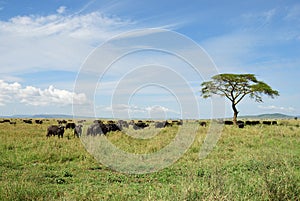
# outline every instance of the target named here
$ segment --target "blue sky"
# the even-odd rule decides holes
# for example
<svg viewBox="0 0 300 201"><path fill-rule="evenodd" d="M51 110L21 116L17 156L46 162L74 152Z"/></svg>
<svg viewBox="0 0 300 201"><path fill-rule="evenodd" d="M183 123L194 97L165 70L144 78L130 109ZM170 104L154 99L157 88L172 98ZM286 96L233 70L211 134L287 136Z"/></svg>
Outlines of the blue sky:
<svg viewBox="0 0 300 201"><path fill-rule="evenodd" d="M238 105L241 115L279 112L291 115L300 115L299 91L300 81L300 5L299 1L268 0L264 1L188 1L112 1L54 0L50 1L16 0L0 0L0 62L1 66L0 77L0 115L53 113L72 114L74 106L79 108L83 115L96 115L100 117L110 117L118 114L121 119L125 113L133 118L178 118L182 117L201 118L210 118L212 113L212 101L200 98L200 84L207 78L195 75L182 61L165 53L147 51L133 55L126 56L111 66L102 80L98 80L97 88L94 92L92 101L88 93L95 83L89 83L90 79L83 84L87 90L73 91L78 74L93 51L112 37L127 32L149 28L156 28L174 31L192 40L204 49L215 65L219 73L252 73L280 92L280 97L273 99L264 96L264 103L259 104L247 98ZM147 75L155 76L156 81L167 80L170 76L162 66L156 73L148 72L144 65L149 65L155 70L159 65L168 66L184 77L197 100L197 115L189 113L196 108L183 108L178 96L189 97L178 83L171 86L174 91L160 85L148 85L141 88L141 81L147 80ZM112 99L118 83L134 86L136 91L121 97L117 101ZM226 109L225 116L232 116L230 105L226 100L225 105ZM94 111L85 106L92 104ZM137 69L145 69L143 73ZM180 95L174 94L175 89ZM169 83L176 81L171 79Z"/></svg>

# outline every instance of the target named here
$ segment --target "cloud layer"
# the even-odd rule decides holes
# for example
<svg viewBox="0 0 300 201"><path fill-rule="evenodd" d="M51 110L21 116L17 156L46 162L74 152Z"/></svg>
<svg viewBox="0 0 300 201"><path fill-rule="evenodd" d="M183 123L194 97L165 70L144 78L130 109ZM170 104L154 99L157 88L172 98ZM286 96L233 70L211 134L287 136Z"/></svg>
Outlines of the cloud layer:
<svg viewBox="0 0 300 201"><path fill-rule="evenodd" d="M0 49L1 55L0 62L2 66L2 73L14 73L19 70L46 69L52 69L77 70L88 54L92 51L94 47L98 45L105 40L119 33L128 29L129 25L134 24L134 22L116 17L106 15L98 11L85 14L64 15L66 7L58 7L57 13L44 16L34 15L20 16L16 16L6 21L0 21L0 41L1 45Z"/></svg>
<svg viewBox="0 0 300 201"><path fill-rule="evenodd" d="M269 111L278 112L285 112L290 113L295 111L296 110L292 107L287 107L279 106L271 105L267 106L259 105L258 108Z"/></svg>
<svg viewBox="0 0 300 201"><path fill-rule="evenodd" d="M139 106L131 104L114 104L116 105L108 106L97 106L96 109L100 116L98 117L102 117L107 115L107 117L122 118L142 118L163 119L167 119L172 117L181 118L182 116L181 112L176 110L171 109L167 107L161 105L157 105L145 106L139 105Z"/></svg>
<svg viewBox="0 0 300 201"><path fill-rule="evenodd" d="M60 105L64 106L74 104L85 104L88 102L86 97L84 93L78 94L65 90L57 89L53 86L49 86L48 88L44 89L37 88L32 86L28 86L22 87L22 85L16 82L14 83L8 83L0 79L0 105L3 106L9 102L13 102L17 101L24 104L29 105L37 106Z"/></svg>

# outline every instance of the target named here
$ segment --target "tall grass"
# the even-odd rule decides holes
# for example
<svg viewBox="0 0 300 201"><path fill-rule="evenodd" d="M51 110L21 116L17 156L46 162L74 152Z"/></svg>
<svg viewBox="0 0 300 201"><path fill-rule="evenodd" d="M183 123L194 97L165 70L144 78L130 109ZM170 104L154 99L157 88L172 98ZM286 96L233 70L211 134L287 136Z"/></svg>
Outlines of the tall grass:
<svg viewBox="0 0 300 201"><path fill-rule="evenodd" d="M285 121L283 125L273 126L257 126L251 127L247 126L243 129L228 126L224 127L222 135L213 151L204 160L199 160L199 152L208 128L200 127L192 145L184 155L171 166L154 173L144 174L125 174L114 171L104 165L100 164L88 153L79 139L73 137L73 133L67 129L64 139L53 137L46 139L46 129L48 125L56 123L51 121L41 125L32 125L24 124L17 120L17 125L0 124L0 200L299 200L300 190L300 129L297 121ZM125 133L119 132L109 133L106 138L119 148L131 153L154 153L172 141L178 131L178 127L160 129L158 133L153 127L143 131L136 131L135 135L153 135L151 139L137 139Z"/></svg>

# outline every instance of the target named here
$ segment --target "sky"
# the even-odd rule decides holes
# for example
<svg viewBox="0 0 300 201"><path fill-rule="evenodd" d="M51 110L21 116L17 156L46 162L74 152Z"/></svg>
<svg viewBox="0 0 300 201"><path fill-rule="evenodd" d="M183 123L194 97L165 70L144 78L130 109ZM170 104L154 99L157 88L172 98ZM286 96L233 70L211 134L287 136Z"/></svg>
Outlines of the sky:
<svg viewBox="0 0 300 201"><path fill-rule="evenodd" d="M70 114L111 118L151 118L155 119L186 118L205 118L231 116L230 102L222 98L204 99L200 97L201 83L217 73L250 73L280 92L280 96L274 99L263 96L264 103L257 103L247 97L237 105L240 115L250 115L266 113L281 113L295 116L300 114L300 96L298 86L300 86L300 2L295 0L239 1L235 0L223 1L184 1L180 0L168 1L140 1L126 0L122 1L50 0L39 1L29 0L0 0L0 116L26 114Z"/></svg>

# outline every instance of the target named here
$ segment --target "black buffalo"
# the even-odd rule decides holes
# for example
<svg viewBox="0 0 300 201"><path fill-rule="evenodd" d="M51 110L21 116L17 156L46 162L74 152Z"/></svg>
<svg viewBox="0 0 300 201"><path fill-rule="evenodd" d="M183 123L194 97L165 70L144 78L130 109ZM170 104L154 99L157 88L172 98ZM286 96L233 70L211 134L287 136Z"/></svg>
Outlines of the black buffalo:
<svg viewBox="0 0 300 201"><path fill-rule="evenodd" d="M239 121L241 122L237 122L238 127L240 128L244 128L245 124L243 121Z"/></svg>
<svg viewBox="0 0 300 201"><path fill-rule="evenodd" d="M108 120L107 123L110 124L114 124L116 122L112 120Z"/></svg>
<svg viewBox="0 0 300 201"><path fill-rule="evenodd" d="M200 125L203 127L206 127L207 125L207 123L203 121L201 123L200 121Z"/></svg>
<svg viewBox="0 0 300 201"><path fill-rule="evenodd" d="M155 128L164 128L165 126L165 122L155 122Z"/></svg>
<svg viewBox="0 0 300 201"><path fill-rule="evenodd" d="M60 138L63 138L64 132L64 126L62 126L52 125L47 128L47 133L46 137L51 137L53 134L53 136L57 135L59 139Z"/></svg>
<svg viewBox="0 0 300 201"><path fill-rule="evenodd" d="M277 125L277 121L272 121L272 125Z"/></svg>
<svg viewBox="0 0 300 201"><path fill-rule="evenodd" d="M23 120L23 122L28 124L32 124L32 120Z"/></svg>
<svg viewBox="0 0 300 201"><path fill-rule="evenodd" d="M225 122L224 120L224 124L227 125L233 125L233 121L226 120Z"/></svg>
<svg viewBox="0 0 300 201"><path fill-rule="evenodd" d="M38 124L42 124L44 122L41 120L35 120L35 123Z"/></svg>
<svg viewBox="0 0 300 201"><path fill-rule="evenodd" d="M124 128L129 128L129 123L128 125L127 121L121 120L119 120L117 124L120 129L122 130Z"/></svg>
<svg viewBox="0 0 300 201"><path fill-rule="evenodd" d="M66 129L75 129L76 125L75 123L67 123L66 125Z"/></svg>
<svg viewBox="0 0 300 201"><path fill-rule="evenodd" d="M109 123L105 125L107 130L107 132L121 131L121 129L117 124L113 123Z"/></svg>
<svg viewBox="0 0 300 201"><path fill-rule="evenodd" d="M271 125L273 123L270 121L263 121L263 124L266 125Z"/></svg>
<svg viewBox="0 0 300 201"><path fill-rule="evenodd" d="M74 131L74 136L76 137L80 137L82 133L82 125L76 125Z"/></svg>
<svg viewBox="0 0 300 201"><path fill-rule="evenodd" d="M66 124L68 122L65 120L57 120L58 124Z"/></svg>
<svg viewBox="0 0 300 201"><path fill-rule="evenodd" d="M87 135L90 136L88 135L94 136L98 134L101 135L101 134L106 135L108 131L108 130L104 123L100 120L95 120L94 123L89 126L87 130Z"/></svg>
<svg viewBox="0 0 300 201"><path fill-rule="evenodd" d="M260 124L260 121L251 121L247 120L245 123L245 125L249 125L252 126Z"/></svg>
<svg viewBox="0 0 300 201"><path fill-rule="evenodd" d="M183 120L173 120L172 123L172 125L180 125L178 126L183 125Z"/></svg>
<svg viewBox="0 0 300 201"><path fill-rule="evenodd" d="M146 123L141 121L137 121L139 122L133 124L133 129L136 130L143 129L149 126L150 125Z"/></svg>
<svg viewBox="0 0 300 201"><path fill-rule="evenodd" d="M163 127L169 127L173 126L173 124L167 121L165 121L165 126Z"/></svg>
<svg viewBox="0 0 300 201"><path fill-rule="evenodd" d="M155 128L161 128L174 126L172 125L174 124L167 121L163 121L161 122L155 122Z"/></svg>
<svg viewBox="0 0 300 201"><path fill-rule="evenodd" d="M131 120L129 123L129 125L133 126L135 124L134 120Z"/></svg>

